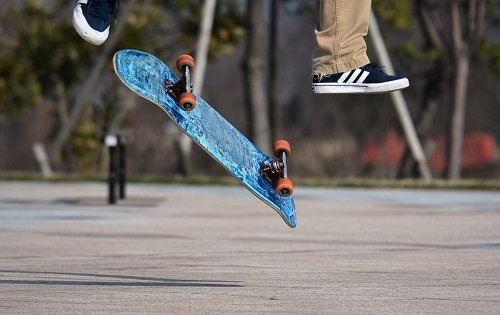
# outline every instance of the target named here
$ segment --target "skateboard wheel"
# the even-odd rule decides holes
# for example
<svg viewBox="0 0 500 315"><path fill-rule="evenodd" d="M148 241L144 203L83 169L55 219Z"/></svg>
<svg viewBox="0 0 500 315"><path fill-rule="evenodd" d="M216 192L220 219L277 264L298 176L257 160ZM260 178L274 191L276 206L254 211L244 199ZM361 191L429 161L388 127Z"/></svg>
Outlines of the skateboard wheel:
<svg viewBox="0 0 500 315"><path fill-rule="evenodd" d="M286 178L284 178L277 181L276 190L276 192L280 195L284 197L290 196L293 193L294 189L293 183L290 179Z"/></svg>
<svg viewBox="0 0 500 315"><path fill-rule="evenodd" d="M276 157L280 158L280 156L281 152L285 152L286 155L289 156L291 152L291 148L289 142L288 142L284 140L277 140L276 142L275 140L273 151Z"/></svg>
<svg viewBox="0 0 500 315"><path fill-rule="evenodd" d="M194 68L194 64L195 65L194 59L192 56L185 54L178 56L176 64L177 66L177 68L181 73L183 72L183 68L184 66L188 66L191 70L191 72Z"/></svg>
<svg viewBox="0 0 500 315"><path fill-rule="evenodd" d="M188 92L185 92L180 95L178 103L181 108L186 111L188 111L193 110L196 106L196 98L192 93Z"/></svg>

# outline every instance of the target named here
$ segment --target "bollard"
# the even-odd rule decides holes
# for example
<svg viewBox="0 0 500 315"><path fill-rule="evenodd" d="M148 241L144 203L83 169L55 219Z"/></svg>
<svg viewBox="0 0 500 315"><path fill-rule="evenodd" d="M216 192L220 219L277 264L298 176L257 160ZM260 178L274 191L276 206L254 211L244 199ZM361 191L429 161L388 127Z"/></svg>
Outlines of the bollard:
<svg viewBox="0 0 500 315"><path fill-rule="evenodd" d="M132 142L133 138L131 131L124 130L117 134L105 134L101 139L102 144L108 147L109 153L108 184L108 204L116 204L117 192L118 192L118 199L126 199L126 183L127 179L126 166L126 145Z"/></svg>
<svg viewBox="0 0 500 315"><path fill-rule="evenodd" d="M104 136L104 140L103 141L105 145L109 148L109 157L108 180L108 204L116 204L116 182L117 178L116 155L116 149L118 145L119 141L118 136L109 134Z"/></svg>
<svg viewBox="0 0 500 315"><path fill-rule="evenodd" d="M119 193L119 198L121 199L125 199L126 197L126 151L125 144L121 136L119 136L118 139L118 171Z"/></svg>

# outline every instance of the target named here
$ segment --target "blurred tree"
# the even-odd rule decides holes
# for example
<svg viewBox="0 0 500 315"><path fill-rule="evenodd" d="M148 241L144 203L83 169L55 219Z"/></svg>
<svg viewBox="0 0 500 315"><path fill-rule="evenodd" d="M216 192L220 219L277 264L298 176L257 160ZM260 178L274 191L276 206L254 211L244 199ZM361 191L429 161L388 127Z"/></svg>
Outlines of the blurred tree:
<svg viewBox="0 0 500 315"><path fill-rule="evenodd" d="M460 1L456 0L451 2L450 7L451 22L452 50L451 54L453 58L455 71L453 104L451 120L449 158L448 179L459 179L461 175L461 168L463 144L463 138L465 127L465 118L468 89L468 81L470 70L470 64L471 54L477 47L484 34L485 12L485 0L478 0Z"/></svg>
<svg viewBox="0 0 500 315"><path fill-rule="evenodd" d="M496 51L484 31L486 26L491 25L498 16L498 8L499 4L495 1L475 0L452 0L448 1L426 0L405 1L387 0L374 0L374 4L380 16L384 17L386 22L410 34L413 32L422 35L423 41L419 41L416 36L406 35L409 39L399 46L401 52L415 62L426 66L420 66L425 73L425 81L420 113L417 118L420 134L423 138L428 137L439 103L438 99L451 87L452 94L450 105L448 144L449 144L447 177L451 179L460 178L462 147L462 142L465 126L465 118L469 81L470 64L473 60L473 53L482 47L489 47L494 49L484 49L491 52ZM409 159L405 159L401 169L401 174L411 168L412 163L408 163ZM413 21L414 11L417 18L413 28L408 21Z"/></svg>
<svg viewBox="0 0 500 315"><path fill-rule="evenodd" d="M78 74L75 70L79 64L88 63L91 55L88 47L75 42L69 34L69 23L62 23L60 15L43 5L40 1L30 0L23 5L18 3L7 3L2 10L0 22L2 30L1 37L2 44L0 52L0 109L4 112L19 110L35 105L41 101L54 98L56 93L54 88L60 84L64 87L77 80ZM30 21L25 23L19 23L19 20Z"/></svg>
<svg viewBox="0 0 500 315"><path fill-rule="evenodd" d="M435 76L439 80L431 80L428 84L428 90L432 89L431 83L437 91L443 90L443 84L438 82L448 81L453 90L450 119L449 138L448 166L447 179L458 179L461 175L462 145L465 126L465 118L469 81L468 83L472 53L478 49L481 41L485 39L485 25L491 17L486 15L486 1L482 0L452 1L445 3L428 0L419 0L415 2L419 14L422 28L426 36L428 47L435 52ZM429 91L429 95L436 94ZM448 25L442 23L448 21Z"/></svg>
<svg viewBox="0 0 500 315"><path fill-rule="evenodd" d="M214 58L222 53L230 53L234 51L244 34L244 14L238 0L218 0L213 23L212 32L209 48L209 58ZM203 2L198 0L186 0L180 1L176 1L176 9L181 18L180 24L182 31L181 39L184 47L191 47L191 50L194 50L199 32L200 21L202 16Z"/></svg>
<svg viewBox="0 0 500 315"><path fill-rule="evenodd" d="M122 32L112 33L120 28L113 24L111 36L117 37L114 41L110 40L102 47L96 47L87 43L76 34L71 23L71 11L74 4L64 0L28 0L2 3L0 10L0 100L0 112L6 115L12 112L18 112L40 104L51 106L56 117L51 139L52 145L52 162L59 161L65 163L71 160L71 154L87 160L86 153L70 143L89 143L81 140L84 136L93 137L109 127L111 121L116 125L120 123L115 120L102 121L91 114L102 105L107 106L116 101L116 93L110 93L115 82L110 65L110 52L115 48L128 47L150 51L164 60L182 50L186 50L186 46L195 41L197 30L191 28L188 21L195 19L200 6L199 1L190 1L186 0L125 2L125 6L130 3L130 9L119 16ZM212 56L235 47L242 33L241 23L242 15L237 9L236 1L228 0L220 2L214 28L213 43L210 50ZM84 121L101 121L101 126ZM85 126L83 133L78 126ZM89 150L93 150L94 146L86 146ZM89 163L78 163L83 166ZM74 133L75 128L80 130ZM91 132L91 128L97 129Z"/></svg>
<svg viewBox="0 0 500 315"><path fill-rule="evenodd" d="M278 64L280 59L278 55L279 31L278 27L279 21L280 1L275 0L269 1L259 0L255 1L247 0L246 7L247 12L245 45L242 66L244 72L245 96L245 102L247 111L249 135L256 145L265 150L271 150L271 141L278 136L278 128L280 101L278 83ZM282 2L288 10L297 14L312 14L317 15L317 3L309 1L297 0L286 0Z"/></svg>
<svg viewBox="0 0 500 315"><path fill-rule="evenodd" d="M243 63L245 86L245 94L247 111L249 118L249 128L250 138L254 141L256 145L265 150L271 149L271 125L269 115L269 107L268 58L269 50L266 44L268 36L267 29L267 24L264 17L265 1L261 0L254 1L247 1L247 10L248 14L246 42Z"/></svg>

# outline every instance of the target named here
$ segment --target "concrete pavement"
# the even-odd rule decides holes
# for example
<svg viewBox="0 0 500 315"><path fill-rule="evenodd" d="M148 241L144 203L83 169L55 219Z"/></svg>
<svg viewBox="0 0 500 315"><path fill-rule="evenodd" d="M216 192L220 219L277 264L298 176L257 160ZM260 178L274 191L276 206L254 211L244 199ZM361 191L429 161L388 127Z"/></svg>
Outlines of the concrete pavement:
<svg viewBox="0 0 500 315"><path fill-rule="evenodd" d="M500 313L500 193L492 192L371 189L328 189L298 188L296 195L298 227L289 229L276 213L240 187L156 185L136 184L128 186L128 198L113 206L107 205L105 183L0 182L0 314L233 314L247 313L300 314L447 314Z"/></svg>

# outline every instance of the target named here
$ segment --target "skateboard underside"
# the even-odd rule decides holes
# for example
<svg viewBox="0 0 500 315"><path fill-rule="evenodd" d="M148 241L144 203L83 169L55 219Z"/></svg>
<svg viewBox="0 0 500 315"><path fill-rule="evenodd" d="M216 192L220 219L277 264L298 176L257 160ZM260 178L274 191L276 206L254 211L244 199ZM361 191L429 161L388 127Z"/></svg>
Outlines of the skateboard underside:
<svg viewBox="0 0 500 315"><path fill-rule="evenodd" d="M137 94L150 101L164 110L170 119L187 135L217 161L242 184L256 196L278 212L288 226L296 227L295 208L293 196L284 197L278 194L272 185L261 176L261 166L274 161L259 149L200 97L196 96L196 107L188 112L180 108L177 103L165 90L165 80L175 82L179 80L161 60L148 53L135 50L121 50L116 53L113 60L115 71L124 84Z"/></svg>

